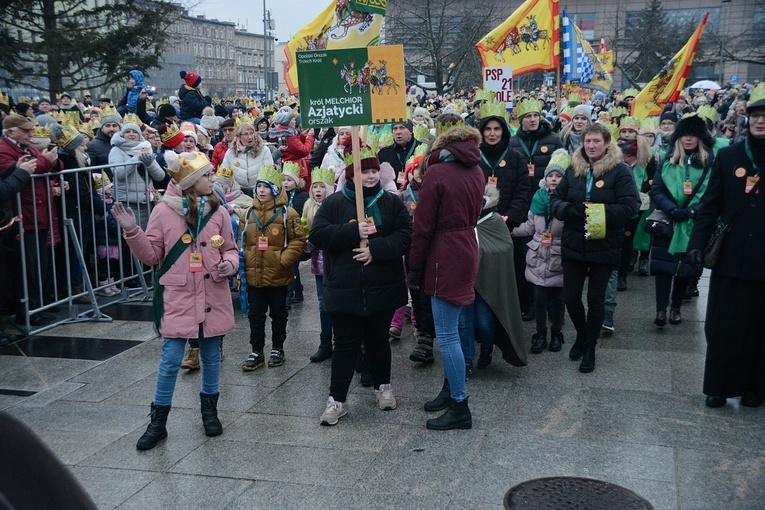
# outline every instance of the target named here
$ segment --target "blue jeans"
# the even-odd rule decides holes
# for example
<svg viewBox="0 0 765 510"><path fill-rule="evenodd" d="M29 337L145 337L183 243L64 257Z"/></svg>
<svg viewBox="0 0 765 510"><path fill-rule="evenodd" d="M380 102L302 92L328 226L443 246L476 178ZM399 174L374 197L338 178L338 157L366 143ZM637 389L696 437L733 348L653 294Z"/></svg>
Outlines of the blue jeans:
<svg viewBox="0 0 765 510"><path fill-rule="evenodd" d="M465 359L463 354L459 332L459 319L462 306L452 304L433 295L431 299L436 336L442 353L445 374L451 389L451 397L458 402L464 401L467 397L465 378Z"/></svg>
<svg viewBox="0 0 765 510"><path fill-rule="evenodd" d="M321 338L331 338L332 334L332 326L331 315L323 310L323 275L315 275L316 286L319 308L321 330L320 334Z"/></svg>
<svg viewBox="0 0 765 510"><path fill-rule="evenodd" d="M171 406L177 375L182 361L187 338L165 338L163 343L162 354L159 364L154 400L154 404L160 406ZM220 348L221 336L200 338L200 354L202 370L202 393L210 395L217 394L219 390L220 370Z"/></svg>
<svg viewBox="0 0 765 510"><path fill-rule="evenodd" d="M459 333L462 349L466 364L471 364L475 357L475 339L477 334L481 349L491 352L493 348L494 334L495 330L493 313L487 302L476 292L474 304L463 306L459 318Z"/></svg>

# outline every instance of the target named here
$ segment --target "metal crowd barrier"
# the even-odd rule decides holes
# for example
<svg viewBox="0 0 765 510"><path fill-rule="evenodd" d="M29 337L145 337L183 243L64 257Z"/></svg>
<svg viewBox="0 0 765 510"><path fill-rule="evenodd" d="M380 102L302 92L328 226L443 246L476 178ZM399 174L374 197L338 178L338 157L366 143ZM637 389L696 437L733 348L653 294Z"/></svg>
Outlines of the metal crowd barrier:
<svg viewBox="0 0 765 510"><path fill-rule="evenodd" d="M133 210L139 225L145 228L152 208L152 197L157 197L150 178L141 165L94 166L32 176L32 180L16 198L16 206L18 233L13 247L19 251L15 259L20 262L20 275L14 275L20 288L15 289L17 298L15 324L27 334L34 334L65 323L113 320L101 310L114 302L149 301L153 269L144 266L130 251L123 239L121 228L114 222L118 232L109 239L109 207L105 200L98 200L92 174L107 172L114 186L112 197L115 203L121 201ZM32 204L45 205L45 218L33 206L31 226L28 217L23 217L22 195L31 191ZM126 175L124 179L114 179L114 171L120 167L139 174L131 186ZM33 182L44 179L47 196L39 196ZM30 227L40 225L43 218L50 228L39 230ZM97 243L97 234L102 234L105 243ZM116 252L120 258L109 259ZM55 314L55 321L45 314Z"/></svg>

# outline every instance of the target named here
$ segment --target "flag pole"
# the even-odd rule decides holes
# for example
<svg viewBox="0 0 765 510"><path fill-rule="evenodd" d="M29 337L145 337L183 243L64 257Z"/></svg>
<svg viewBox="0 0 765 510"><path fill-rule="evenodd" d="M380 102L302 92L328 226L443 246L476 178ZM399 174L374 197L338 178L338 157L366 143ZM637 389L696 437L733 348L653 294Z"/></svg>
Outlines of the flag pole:
<svg viewBox="0 0 765 510"><path fill-rule="evenodd" d="M359 126L353 125L351 128L354 177L354 190L356 197L356 214L358 222L365 221L364 212L364 202L361 170L360 147ZM362 239L360 243L361 248L367 247L368 243L367 239Z"/></svg>

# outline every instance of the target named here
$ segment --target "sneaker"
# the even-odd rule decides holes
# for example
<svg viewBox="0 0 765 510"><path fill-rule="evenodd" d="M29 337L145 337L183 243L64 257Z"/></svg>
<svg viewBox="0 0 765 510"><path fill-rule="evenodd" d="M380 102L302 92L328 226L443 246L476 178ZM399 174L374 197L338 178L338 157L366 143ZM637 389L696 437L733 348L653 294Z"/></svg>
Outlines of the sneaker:
<svg viewBox="0 0 765 510"><path fill-rule="evenodd" d="M389 333L390 339L395 340L399 340L401 339L401 335L402 333L401 328L395 326L391 326L389 329Z"/></svg>
<svg viewBox="0 0 765 510"><path fill-rule="evenodd" d="M606 311L604 319L601 328L602 330L610 333L614 332L614 328L613 311Z"/></svg>
<svg viewBox="0 0 765 510"><path fill-rule="evenodd" d="M321 416L320 420L320 424L326 426L332 426L337 424L339 419L347 414L347 408L343 402L336 402L331 395L328 399L325 410Z"/></svg>
<svg viewBox="0 0 765 510"><path fill-rule="evenodd" d="M272 349L271 352L270 358L268 362L268 367L277 367L283 365L286 358L282 349Z"/></svg>
<svg viewBox="0 0 765 510"><path fill-rule="evenodd" d="M375 390L375 394L378 405L381 410L386 411L392 410L396 409L397 404L392 392L391 384L381 384L379 389Z"/></svg>
<svg viewBox="0 0 765 510"><path fill-rule="evenodd" d="M247 359L242 365L242 371L253 371L264 366L265 362L263 354L258 352L252 352Z"/></svg>

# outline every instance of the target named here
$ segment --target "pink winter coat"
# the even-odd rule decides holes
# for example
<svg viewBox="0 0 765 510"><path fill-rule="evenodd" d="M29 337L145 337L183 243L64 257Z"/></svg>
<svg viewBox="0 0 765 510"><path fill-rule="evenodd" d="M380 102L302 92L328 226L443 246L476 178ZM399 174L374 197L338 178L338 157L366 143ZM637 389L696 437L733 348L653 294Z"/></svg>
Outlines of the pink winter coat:
<svg viewBox="0 0 765 510"><path fill-rule="evenodd" d="M563 278L561 244L564 222L552 217L550 228L553 238L552 247L548 248L542 246L542 234L545 230L545 217L529 211L527 221L512 230L511 235L515 237L524 237L533 235L533 239L527 245L525 277L532 284L544 287L563 287Z"/></svg>
<svg viewBox="0 0 765 510"><path fill-rule="evenodd" d="M190 273L190 256L193 244L189 245L168 272L159 279L164 288L164 313L160 329L161 336L168 338L197 338L199 325L203 323L204 337L225 335L235 328L233 306L227 278L220 275L217 266L223 260L229 261L236 270L240 262L229 215L224 208L220 207L202 230L197 241L198 248L203 260L203 271ZM163 200L153 210L148 222L146 232L139 228L125 234L125 238L135 255L146 265L159 265L180 237L188 231L181 207L181 190L171 181ZM210 238L215 235L221 235L225 241L221 249L212 248Z"/></svg>

